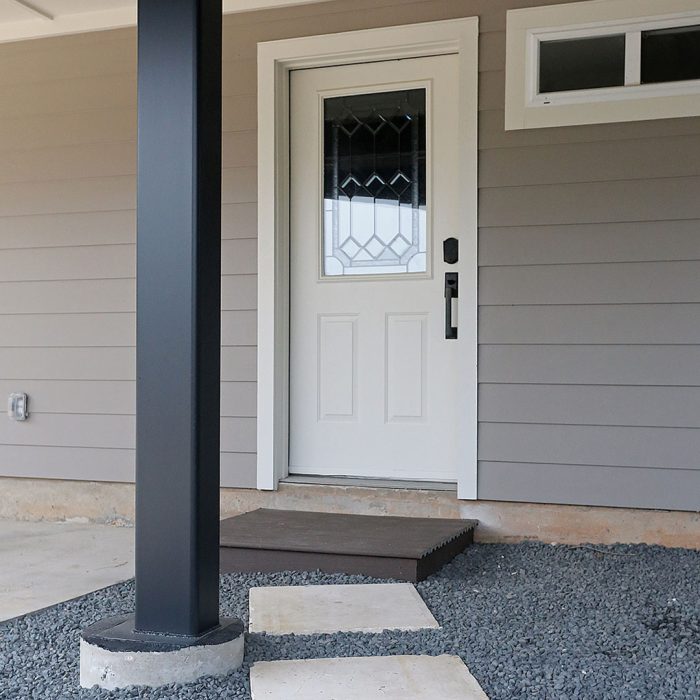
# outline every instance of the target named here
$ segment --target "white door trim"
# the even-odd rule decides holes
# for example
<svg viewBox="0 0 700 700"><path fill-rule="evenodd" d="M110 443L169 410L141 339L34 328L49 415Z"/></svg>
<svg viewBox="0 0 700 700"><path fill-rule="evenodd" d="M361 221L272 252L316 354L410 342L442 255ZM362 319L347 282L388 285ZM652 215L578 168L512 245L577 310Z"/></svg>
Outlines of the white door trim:
<svg viewBox="0 0 700 700"><path fill-rule="evenodd" d="M456 407L464 421L460 450L464 457L458 468L458 498L475 500L477 488L477 158L478 17L467 18L258 43L258 303L257 400L257 488L275 490L280 479L288 476L289 433L289 71L296 69L453 53L459 54L459 130L457 142L460 153L461 213L460 251L471 267L460 284L460 327L470 330L475 342L465 346L459 376L461 406Z"/></svg>

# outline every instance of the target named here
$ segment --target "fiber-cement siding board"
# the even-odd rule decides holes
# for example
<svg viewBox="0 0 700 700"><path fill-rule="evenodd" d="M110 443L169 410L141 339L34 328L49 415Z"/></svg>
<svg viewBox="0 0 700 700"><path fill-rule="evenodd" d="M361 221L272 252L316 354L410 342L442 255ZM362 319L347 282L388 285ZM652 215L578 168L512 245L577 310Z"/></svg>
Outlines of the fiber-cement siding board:
<svg viewBox="0 0 700 700"><path fill-rule="evenodd" d="M222 274L227 275L231 275L248 274L257 270L257 238L237 238L239 239L226 240L222 242Z"/></svg>
<svg viewBox="0 0 700 700"><path fill-rule="evenodd" d="M112 380L129 381L135 378L135 352L133 348L95 347L71 348L16 348L0 347L0 363L2 379L25 380L94 380L99 381ZM17 386L16 391L21 391L21 386Z"/></svg>
<svg viewBox="0 0 700 700"><path fill-rule="evenodd" d="M485 306L480 309L479 322L480 339L483 344L599 344L624 345L655 344L659 345L672 344L692 345L700 343L700 303L678 304L647 304L549 305Z"/></svg>
<svg viewBox="0 0 700 700"><path fill-rule="evenodd" d="M224 311L241 309L246 310L256 309L257 303L257 274L247 274L245 275L226 275L222 277L222 308Z"/></svg>
<svg viewBox="0 0 700 700"><path fill-rule="evenodd" d="M637 139L608 142L543 145L536 147L482 150L479 161L479 180L481 188L575 182L602 182L616 180L690 176L700 175L700 134L694 133L689 135L662 137L645 140L641 145Z"/></svg>
<svg viewBox="0 0 700 700"><path fill-rule="evenodd" d="M689 471L656 469L589 466L583 465L504 463L479 462L479 497L490 500L497 500L624 507L634 507L692 511L697 509L697 495L700 490L700 471Z"/></svg>
<svg viewBox="0 0 700 700"><path fill-rule="evenodd" d="M3 204L3 215L8 216L22 216L36 214L57 214L79 212L97 212L135 209L135 176L114 176L72 180L42 181L0 185L0 200Z"/></svg>
<svg viewBox="0 0 700 700"><path fill-rule="evenodd" d="M75 313L114 313L133 312L135 308L135 279L123 279L31 281L0 282L0 314L35 314L43 313L52 314Z"/></svg>
<svg viewBox="0 0 700 700"><path fill-rule="evenodd" d="M221 411L222 417L254 417L256 414L256 382L251 381L247 382L222 382L221 389Z"/></svg>
<svg viewBox="0 0 700 700"><path fill-rule="evenodd" d="M27 115L20 117L0 117L0 152L22 149L53 148L69 145L75 145L116 141L134 141L136 137L136 116L134 108L102 109L78 111L59 114L40 113L32 116Z"/></svg>
<svg viewBox="0 0 700 700"><path fill-rule="evenodd" d="M134 478L134 449L77 448L33 445L0 445L0 461L3 476L55 479L82 480L119 482L132 482Z"/></svg>
<svg viewBox="0 0 700 700"><path fill-rule="evenodd" d="M86 314L56 314L0 315L0 336L5 347L129 347L135 345L135 316L130 313L88 313Z"/></svg>
<svg viewBox="0 0 700 700"><path fill-rule="evenodd" d="M670 472L676 469L700 470L700 430L681 428L655 428L618 426L550 425L514 423L481 423L479 427L479 460L505 462L522 462L546 464L574 464L631 467L644 467L664 469Z"/></svg>
<svg viewBox="0 0 700 700"><path fill-rule="evenodd" d="M254 310L236 311L226 311L222 312L221 341L223 346L255 346L257 342L257 312Z"/></svg>
<svg viewBox="0 0 700 700"><path fill-rule="evenodd" d="M133 243L123 245L91 245L75 247L36 249L29 248L5 250L0 257L0 281L5 282L19 282L92 279L119 279L135 277L136 268Z"/></svg>
<svg viewBox="0 0 700 700"><path fill-rule="evenodd" d="M502 106L498 109L480 111L479 128L480 148L484 151L489 149L534 147L561 144L613 142L635 139L642 149L647 139L664 138L673 136L694 135L700 133L700 119L693 117L673 119L577 126L515 130L504 131L504 111Z"/></svg>
<svg viewBox="0 0 700 700"><path fill-rule="evenodd" d="M665 262L644 262L564 265L550 264L545 265L489 267L481 270L479 290L481 305L522 304L613 304L693 303L700 301L700 261L669 261Z"/></svg>
<svg viewBox="0 0 700 700"><path fill-rule="evenodd" d="M38 85L34 83L10 85L3 87L3 100L0 106L0 119L29 116L41 114L56 114L76 111L76 109L122 109L136 105L136 73L110 76L107 81L101 77L93 77L42 82Z"/></svg>
<svg viewBox="0 0 700 700"><path fill-rule="evenodd" d="M137 54L135 36L125 39L108 39L101 44L99 52L91 45L82 45L67 41L62 46L37 50L32 52L6 53L3 60L3 71L0 75L0 86L23 85L84 78L95 76L134 75L136 71ZM110 33L108 37L114 36Z"/></svg>
<svg viewBox="0 0 700 700"><path fill-rule="evenodd" d="M700 260L700 220L624 223L554 225L550 226L519 226L500 228L481 228L479 240L479 260L482 267L506 265L536 265L553 264Z"/></svg>
<svg viewBox="0 0 700 700"><path fill-rule="evenodd" d="M225 452L241 452L254 453L256 450L256 421L254 417L223 417L221 420L221 449Z"/></svg>
<svg viewBox="0 0 700 700"><path fill-rule="evenodd" d="M251 453L221 453L221 486L226 487L246 488L255 489L257 478L256 467L256 455Z"/></svg>
<svg viewBox="0 0 700 700"><path fill-rule="evenodd" d="M700 387L675 387L653 386L648 387L569 385L499 384L481 384L479 395L479 415L482 422L505 423L534 423L552 425L603 425L700 428Z"/></svg>
<svg viewBox="0 0 700 700"><path fill-rule="evenodd" d="M479 381L503 384L571 384L653 386L700 386L700 346L651 346L581 345L481 345L479 355Z"/></svg>
<svg viewBox="0 0 700 700"><path fill-rule="evenodd" d="M257 212L256 203L251 203L240 203L226 204L222 206L222 238L226 239L243 238L257 238ZM249 270L252 273L257 273L257 269Z"/></svg>
<svg viewBox="0 0 700 700"><path fill-rule="evenodd" d="M0 445L37 445L63 447L81 447L123 449L132 449L134 445L134 416L128 415L62 414L38 414L31 415L31 420L26 423L6 420L0 421Z"/></svg>
<svg viewBox="0 0 700 700"><path fill-rule="evenodd" d="M257 381L257 351L256 347L223 347L221 355L221 377L222 381Z"/></svg>
<svg viewBox="0 0 700 700"><path fill-rule="evenodd" d="M67 246L98 245L121 245L135 242L135 211L124 210L109 212L78 212L59 215L53 214L46 214L23 216L0 216L0 250L19 249L23 248L34 249L47 247L51 248Z"/></svg>
<svg viewBox="0 0 700 700"><path fill-rule="evenodd" d="M587 183L489 188L480 190L480 203L479 220L480 226L524 226L535 225L679 220L700 218L700 199L691 195L700 190L700 176L643 180L629 180L599 183Z"/></svg>

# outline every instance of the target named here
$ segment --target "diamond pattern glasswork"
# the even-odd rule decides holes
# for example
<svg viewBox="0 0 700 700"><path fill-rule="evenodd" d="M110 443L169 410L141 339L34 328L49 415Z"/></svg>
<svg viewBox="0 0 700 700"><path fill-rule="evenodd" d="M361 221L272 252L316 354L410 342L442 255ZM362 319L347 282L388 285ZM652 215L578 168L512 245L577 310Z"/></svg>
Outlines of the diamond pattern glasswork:
<svg viewBox="0 0 700 700"><path fill-rule="evenodd" d="M418 273L427 272L426 157L426 90L421 88L328 98L324 102L324 184L323 273L327 276Z"/></svg>

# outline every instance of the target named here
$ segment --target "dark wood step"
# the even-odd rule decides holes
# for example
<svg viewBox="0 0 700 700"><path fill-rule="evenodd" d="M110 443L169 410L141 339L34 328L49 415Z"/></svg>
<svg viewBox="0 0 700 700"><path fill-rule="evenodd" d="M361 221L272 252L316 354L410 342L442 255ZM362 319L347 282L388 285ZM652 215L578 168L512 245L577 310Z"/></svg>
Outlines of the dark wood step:
<svg viewBox="0 0 700 700"><path fill-rule="evenodd" d="M259 509L221 521L221 572L274 572L286 570L357 574L415 582L422 580L438 570L472 543L477 520L440 519L342 514L265 509Z"/></svg>

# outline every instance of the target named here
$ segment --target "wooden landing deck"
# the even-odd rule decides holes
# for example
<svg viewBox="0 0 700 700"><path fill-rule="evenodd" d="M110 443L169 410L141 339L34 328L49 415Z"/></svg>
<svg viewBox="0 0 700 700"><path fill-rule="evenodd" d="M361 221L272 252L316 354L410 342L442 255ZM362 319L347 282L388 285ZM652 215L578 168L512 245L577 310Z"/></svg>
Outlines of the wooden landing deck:
<svg viewBox="0 0 700 700"><path fill-rule="evenodd" d="M221 521L221 572L271 572L287 570L358 574L416 582L424 579L442 567L472 543L477 520L438 519L340 514L264 509L259 509Z"/></svg>

